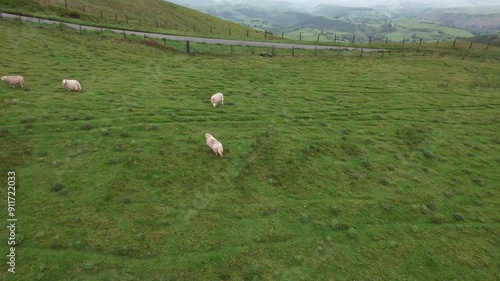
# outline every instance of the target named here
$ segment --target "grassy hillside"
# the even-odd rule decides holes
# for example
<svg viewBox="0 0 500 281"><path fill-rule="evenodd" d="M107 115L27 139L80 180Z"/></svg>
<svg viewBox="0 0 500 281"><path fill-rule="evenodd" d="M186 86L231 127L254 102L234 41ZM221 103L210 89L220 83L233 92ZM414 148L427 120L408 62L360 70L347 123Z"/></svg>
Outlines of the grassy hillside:
<svg viewBox="0 0 500 281"><path fill-rule="evenodd" d="M95 24L127 29L152 31L164 33L229 38L240 38L256 40L264 40L264 33L244 26L168 2L160 0L146 0L142 1L128 0L111 0L107 1L93 0L66 0L67 7L64 0L0 0L0 10L12 12L65 20L80 23Z"/></svg>
<svg viewBox="0 0 500 281"><path fill-rule="evenodd" d="M497 280L500 255L498 248L499 223L500 107L499 62L492 59L466 59L444 56L366 57L337 55L263 58L249 55L190 56L98 34L16 24L0 20L3 47L0 75L24 74L27 90L0 85L0 184L7 187L7 171L16 171L16 247L17 267L16 280L367 280ZM225 158L215 158L203 138L208 131L224 144ZM83 93L67 92L59 84L64 77L82 81ZM225 105L212 108L208 100L214 92L225 93ZM12 280L5 261L0 274L0 280ZM1 200L0 207L5 224L7 201ZM5 239L1 251L9 253Z"/></svg>

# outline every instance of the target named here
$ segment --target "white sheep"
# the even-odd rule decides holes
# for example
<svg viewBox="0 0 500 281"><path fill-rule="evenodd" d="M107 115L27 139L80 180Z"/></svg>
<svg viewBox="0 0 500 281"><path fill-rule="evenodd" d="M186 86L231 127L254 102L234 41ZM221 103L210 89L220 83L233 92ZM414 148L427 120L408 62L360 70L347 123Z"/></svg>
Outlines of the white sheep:
<svg viewBox="0 0 500 281"><path fill-rule="evenodd" d="M212 149L215 154L215 156L219 155L222 159L223 157L223 147L221 143L210 134L206 132L205 136L207 145Z"/></svg>
<svg viewBox="0 0 500 281"><path fill-rule="evenodd" d="M70 92L72 90L77 91L81 91L82 89L79 81L75 80L63 79L62 82L62 86L68 89L69 89Z"/></svg>
<svg viewBox="0 0 500 281"><path fill-rule="evenodd" d="M218 103L224 104L223 94L221 93L217 93L212 96L210 101L214 108Z"/></svg>
<svg viewBox="0 0 500 281"><path fill-rule="evenodd" d="M20 85L23 89L24 87L24 78L21 76L2 76L1 79L2 80L6 82L7 84L13 88L14 88L15 85Z"/></svg>

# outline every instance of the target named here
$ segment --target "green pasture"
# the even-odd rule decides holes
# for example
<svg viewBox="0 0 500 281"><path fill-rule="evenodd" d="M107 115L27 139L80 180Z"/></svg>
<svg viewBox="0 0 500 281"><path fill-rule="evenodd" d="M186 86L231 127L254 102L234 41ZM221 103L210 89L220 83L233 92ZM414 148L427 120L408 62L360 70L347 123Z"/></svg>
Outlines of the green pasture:
<svg viewBox="0 0 500 281"><path fill-rule="evenodd" d="M420 40L420 38L427 41L430 40L434 40L438 39L443 40L448 40L458 38L464 38L473 37L473 34L465 30L457 28L443 26L438 24L418 19L405 18L403 19L397 19L393 20L393 24L397 27L397 31L388 34L387 37L392 41L402 41L404 38L412 40Z"/></svg>
<svg viewBox="0 0 500 281"><path fill-rule="evenodd" d="M270 58L256 55L271 50L234 47L232 56L229 46L193 44L193 54L185 54L183 42L162 42L70 30L4 20L0 22L1 42L0 75L24 75L26 88L11 88L0 82L0 183L6 188L8 171L16 172L16 274L7 272L7 231L2 231L4 261L0 275L0 280L431 280L499 280L499 227L500 109L499 61L491 55L464 58L439 51L430 55L396 50L382 54L339 51L301 51L293 58L289 50ZM224 145L225 158L216 158L204 142L208 131ZM61 79L80 79L83 90L80 94L61 88ZM213 108L209 102L211 94L223 92L225 104ZM6 225L8 200L1 200L0 207Z"/></svg>

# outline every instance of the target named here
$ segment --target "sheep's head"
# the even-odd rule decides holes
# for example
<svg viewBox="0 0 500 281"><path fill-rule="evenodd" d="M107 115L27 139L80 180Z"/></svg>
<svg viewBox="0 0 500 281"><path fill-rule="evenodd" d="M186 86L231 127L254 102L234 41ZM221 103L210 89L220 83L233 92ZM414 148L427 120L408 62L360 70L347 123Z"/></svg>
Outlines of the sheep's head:
<svg viewBox="0 0 500 281"><path fill-rule="evenodd" d="M62 81L62 85L65 86L66 86L66 82L67 84L66 79L63 79Z"/></svg>
<svg viewBox="0 0 500 281"><path fill-rule="evenodd" d="M212 137L212 135L208 133L206 133L205 136L207 139L211 137Z"/></svg>
<svg viewBox="0 0 500 281"><path fill-rule="evenodd" d="M7 78L7 76L3 76L2 75L1 80L6 80Z"/></svg>

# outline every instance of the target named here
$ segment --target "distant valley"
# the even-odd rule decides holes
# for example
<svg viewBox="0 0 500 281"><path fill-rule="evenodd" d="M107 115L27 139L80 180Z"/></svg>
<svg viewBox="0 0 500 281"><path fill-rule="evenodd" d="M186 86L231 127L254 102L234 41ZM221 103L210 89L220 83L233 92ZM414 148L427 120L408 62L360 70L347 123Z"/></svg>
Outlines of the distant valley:
<svg viewBox="0 0 500 281"><path fill-rule="evenodd" d="M409 2L393 2L388 5L379 5L360 7L335 6L322 4L313 6L308 6L304 4L295 4L284 1L212 1L174 0L170 2L186 6L218 17L283 36L289 39L323 41L351 41L354 37L356 41L362 43L381 40L400 41L404 40L415 41L422 39L426 41L437 40L446 40L458 38L471 38L475 36L497 34L500 30L500 6L471 6L473 2L462 1L464 6L469 2L469 7L454 8L450 7L430 7L426 5ZM478 4L491 4L495 2L482 1Z"/></svg>

